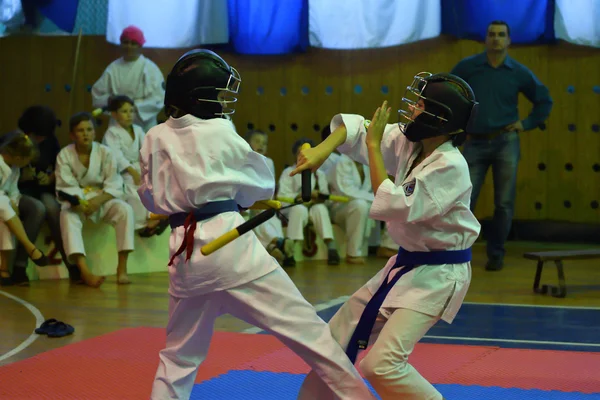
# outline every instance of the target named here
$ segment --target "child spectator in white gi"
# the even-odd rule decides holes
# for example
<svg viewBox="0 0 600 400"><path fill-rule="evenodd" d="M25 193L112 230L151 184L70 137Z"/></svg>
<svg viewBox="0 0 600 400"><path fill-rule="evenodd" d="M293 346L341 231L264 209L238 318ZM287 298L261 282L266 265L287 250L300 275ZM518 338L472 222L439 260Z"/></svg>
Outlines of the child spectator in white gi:
<svg viewBox="0 0 600 400"><path fill-rule="evenodd" d="M304 230L310 220L313 223L316 234L324 241L328 248L328 265L338 265L340 262L340 257L335 244L329 211L323 200L318 197L319 193L324 194L329 194L329 190L327 178L324 172L318 170L313 173L311 180L312 190L312 204L308 206L301 204L283 211L289 220L286 233L286 237L295 241L303 242L304 238ZM300 175L296 176L290 176L290 173L296 168L295 164L283 170L279 180L278 198L285 198L294 199L297 201L301 199L302 180ZM296 141L292 148L292 153L297 157L301 147L305 143L309 143L313 148L314 142L309 139L303 138Z"/></svg>
<svg viewBox="0 0 600 400"><path fill-rule="evenodd" d="M160 235L168 226L168 220L151 220L149 212L142 203L137 192L140 182L139 154L145 135L141 127L133 123L135 111L133 100L126 96L119 95L110 98L108 108L111 113L110 125L103 137L102 143L110 148L117 161L117 168L123 179L124 187L124 200L133 208L135 229L143 237L149 237L155 234Z"/></svg>
<svg viewBox="0 0 600 400"><path fill-rule="evenodd" d="M94 84L92 88L92 103L95 108L103 108L108 105L110 97L117 95L125 95L134 100L136 112L134 118L135 124L141 126L145 133L157 123L157 116L161 111L164 98L164 77L158 66L151 60L142 54L142 48L145 42L144 33L137 26L127 26L120 36L122 56L108 65L102 75Z"/></svg>
<svg viewBox="0 0 600 400"><path fill-rule="evenodd" d="M363 248L364 240L368 239L376 223L368 217L370 206L374 199L368 166L356 162L346 155L341 155L330 172L330 189L332 194L347 197L351 200L347 203L332 202L331 207L332 221L344 229L347 237L346 250L346 261L351 264L365 264Z"/></svg>
<svg viewBox="0 0 600 400"><path fill-rule="evenodd" d="M77 265L86 284L93 287L100 287L105 278L92 274L87 263L82 233L83 224L88 218L96 223L102 221L110 224L115 228L118 254L117 281L120 285L130 283L127 273L127 261L130 252L134 250L134 230L133 211L130 205L123 201L123 180L117 169L117 162L111 150L105 145L95 142L95 128L93 118L89 113L78 113L71 118L69 125L71 139L75 142L62 149L57 158L56 175L56 184L57 196L61 199L60 191L85 201L76 206L67 201L62 200L61 221L61 230L66 253L70 260Z"/></svg>
<svg viewBox="0 0 600 400"><path fill-rule="evenodd" d="M20 169L29 164L36 157L36 147L29 137L20 131L14 131L9 133L4 137L0 149L0 267L0 285L7 286L14 284L9 271L10 252L15 249L15 238L24 248L32 261L39 266L44 266L48 264L48 258L31 242L26 233L18 214L21 195L18 188L18 182L20 174Z"/></svg>
<svg viewBox="0 0 600 400"><path fill-rule="evenodd" d="M294 175L304 170L318 168L334 149L370 167L371 179L375 196L370 215L374 219L387 221L390 234L400 247L399 251L376 276L351 296L329 323L334 336L346 350L353 363L359 350L375 343L361 362L360 369L382 399L439 400L443 396L408 363L409 356L417 343L439 319L451 323L459 310L469 286L471 275L471 248L480 231L480 225L469 208L472 187L467 163L457 147L464 142L467 130L475 117L477 105L473 92L467 83L454 75L419 73L403 99L409 107L400 111L408 120L407 124L387 124L390 110L386 102L376 111L371 123L357 115L339 114L332 119L332 135L316 148L302 151ZM310 372L302 387L300 399L314 399L329 390L321 384L316 373ZM395 175L395 184L388 178L388 174Z"/></svg>
<svg viewBox="0 0 600 400"><path fill-rule="evenodd" d="M319 378L340 400L373 399L372 395L342 349L331 336L330 330L300 293L286 273L268 253L252 231L242 235L224 247L204 257L201 247L243 223L239 208L247 208L258 201L270 199L274 193L274 177L264 157L251 150L247 142L239 136L229 118L241 80L238 72L216 54L207 50L192 50L179 59L167 78L165 104L168 121L148 131L141 152L142 185L139 190L142 201L151 212L169 216L172 229L170 245L171 260L169 264L170 286L169 320L165 348L160 351L160 359L151 396L154 400L175 399L189 399L199 365L205 360L212 336L215 321L220 315L228 313L273 334L294 351L318 372Z"/></svg>

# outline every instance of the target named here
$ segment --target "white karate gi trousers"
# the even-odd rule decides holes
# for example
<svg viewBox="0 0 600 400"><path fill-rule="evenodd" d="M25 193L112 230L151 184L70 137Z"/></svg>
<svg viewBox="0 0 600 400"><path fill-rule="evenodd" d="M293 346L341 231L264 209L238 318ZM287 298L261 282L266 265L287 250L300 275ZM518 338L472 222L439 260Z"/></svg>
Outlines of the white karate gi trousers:
<svg viewBox="0 0 600 400"><path fill-rule="evenodd" d="M135 231L145 228L150 214L142 202L137 191L138 187L134 182L132 176L128 173L122 174L124 185L124 195L123 200L127 202L132 207L134 220L134 227ZM133 167L139 172L139 163Z"/></svg>
<svg viewBox="0 0 600 400"><path fill-rule="evenodd" d="M409 309L400 308L391 310L387 317L380 313L377 319L369 341L371 348L365 358L360 362L359 367L365 377L377 392L382 400L439 400L444 397L412 366L408 363L408 359L416 344L440 318L420 313ZM352 296L331 319L329 323L333 336L345 350L355 329L362 313L372 296L366 285L355 292ZM311 371L306 378L300 390L299 400L310 400L318 398L330 390L322 384L315 372Z"/></svg>
<svg viewBox="0 0 600 400"><path fill-rule="evenodd" d="M369 235L374 224L369 218L370 203L362 199L354 199L347 203L339 203L332 206L332 215L334 223L338 225L344 229L347 237L346 250L347 255L351 257L361 257L366 256L362 250L365 239Z"/></svg>
<svg viewBox="0 0 600 400"><path fill-rule="evenodd" d="M260 278L233 288L188 298L178 298L171 296L169 306L169 318L166 347L160 353L160 360L153 387L151 400L188 399L191 393L199 365L205 360L213 332L215 320L221 315L228 313L271 333L303 359L315 371L313 379L326 389L323 393L311 396L311 400L333 399L368 400L375 398L371 393L343 350L335 341L326 323L319 317L311 304L306 301L286 273L280 267Z"/></svg>
<svg viewBox="0 0 600 400"><path fill-rule="evenodd" d="M10 230L6 224L5 221L12 219L16 214L11 205L10 200L7 196L0 196L0 250L6 251L15 249L15 238Z"/></svg>
<svg viewBox="0 0 600 400"><path fill-rule="evenodd" d="M99 210L88 218L111 224L115 228L117 245L118 252L134 250L134 229L133 212L131 206L122 200L118 199L111 199L101 206ZM86 255L82 234L83 222L84 216L69 209L62 209L60 215L61 232L65 251L70 262L72 254L81 254Z"/></svg>
<svg viewBox="0 0 600 400"><path fill-rule="evenodd" d="M288 217L289 222L287 228L286 237L290 239L299 241L304 240L304 229L310 220L313 224L317 236L324 240L329 239L333 239L333 231L329 212L325 204L313 204L310 209L303 205L297 205L283 211L284 215Z"/></svg>

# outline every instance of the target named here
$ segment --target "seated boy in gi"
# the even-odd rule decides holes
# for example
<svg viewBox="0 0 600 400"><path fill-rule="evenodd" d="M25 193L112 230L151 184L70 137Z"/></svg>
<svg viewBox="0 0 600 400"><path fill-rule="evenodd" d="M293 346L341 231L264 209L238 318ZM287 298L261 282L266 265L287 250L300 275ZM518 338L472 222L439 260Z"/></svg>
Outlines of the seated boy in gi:
<svg viewBox="0 0 600 400"><path fill-rule="evenodd" d="M324 241L328 248L328 265L338 265L340 262L340 257L335 244L332 225L328 209L323 200L318 197L319 193L324 194L329 194L328 182L325 173L317 169L313 174L311 179L312 191L312 204L308 206L303 204L287 209L283 213L287 216L289 220L286 233L286 237L295 241L303 242L304 238L304 230L310 220L313 224L317 235ZM294 176L289 175L296 167L295 163L294 165L286 168L282 173L279 180L278 198L285 198L294 199L299 202L301 198L302 181L300 175ZM313 148L314 142L309 139L303 138L296 141L292 148L292 152L296 158L302 145L308 142Z"/></svg>
<svg viewBox="0 0 600 400"><path fill-rule="evenodd" d="M88 267L82 234L83 222L88 219L97 223L101 221L111 224L115 228L118 254L117 281L121 285L130 283L127 273L127 264L129 253L134 250L134 230L133 211L130 205L123 201L123 180L117 169L117 162L111 150L105 145L95 142L95 129L93 117L88 113L78 113L71 118L69 125L71 138L74 142L62 149L57 158L56 175L56 183L57 197L62 201L61 214L61 231L66 254L79 269L84 282L91 287L99 287L104 281L104 277L93 275ZM61 191L83 202L73 204L65 199Z"/></svg>
<svg viewBox="0 0 600 400"><path fill-rule="evenodd" d="M285 238L281 221L277 215L254 228L254 233L270 254L277 260L280 265L287 266L291 266L295 265L294 254L294 241ZM261 155L265 156L269 168L275 177L275 168L273 160L266 156L268 145L268 136L265 132L258 130L250 130L244 137L254 151ZM260 210L248 210L248 217L253 217L262 211Z"/></svg>
<svg viewBox="0 0 600 400"><path fill-rule="evenodd" d="M171 226L169 277L169 318L165 348L159 353L159 363L151 395L152 400L189 399L199 366L206 359L216 319L222 314L230 314L273 334L316 370L324 385L339 399L353 400L374 398L346 355L332 337L329 329L310 304L302 296L289 277L268 253L251 230L212 253L203 256L202 247L245 222L238 208L247 208L258 201L271 199L274 193L274 177L264 157L253 151L245 140L238 135L230 119L241 79L238 72L212 51L201 49L188 52L179 59L167 77L165 107L169 120L147 131L140 158L142 181L139 192L144 205L155 214L168 215Z"/></svg>
<svg viewBox="0 0 600 400"><path fill-rule="evenodd" d="M102 143L110 148L117 162L117 168L123 179L124 185L124 200L133 208L135 229L143 237L149 237L156 234L160 235L168 226L168 220L150 220L150 214L141 201L137 192L140 182L139 154L145 135L141 127L133 123L135 116L135 105L132 99L126 96L120 95L109 98L108 109L111 113L109 127L103 136Z"/></svg>
<svg viewBox="0 0 600 400"><path fill-rule="evenodd" d="M350 264L365 264L365 255L363 251L363 244L369 237L376 223L368 217L370 206L374 199L368 166L356 162L345 155L341 155L329 173L331 194L347 197L351 200L347 203L339 202L331 202L331 213L333 222L343 228L346 234L346 261Z"/></svg>
<svg viewBox="0 0 600 400"><path fill-rule="evenodd" d="M329 322L334 336L354 363L359 351L373 345L360 364L360 369L382 399L439 400L442 396L408 361L414 347L434 324L441 319L451 324L459 310L468 289L471 277L471 247L479 235L480 224L469 208L472 187L467 163L458 148L465 140L467 130L475 118L477 105L473 91L461 78L448 74L431 74L423 72L415 76L403 99L408 106L399 112L408 120L407 124L387 124L390 111L386 101L375 113L371 122L358 115L338 114L331 121L332 135L316 148L301 151L293 176L306 169L317 169L334 149L370 167L371 180L375 197L370 213L371 218L387 222L390 233L400 247L397 255L391 258L381 271L350 297ZM312 398L329 390L320 383L317 373L310 372L302 386L300 400ZM388 174L395 174L395 184L388 178Z"/></svg>
<svg viewBox="0 0 600 400"><path fill-rule="evenodd" d="M13 131L4 136L0 150L0 272L0 285L9 286L13 284L9 270L10 252L15 249L15 238L19 241L33 262L39 266L48 265L48 258L31 241L28 237L19 216L19 203L21 196L18 187L18 182L20 174L20 169L29 164L36 156L36 147L30 138L21 131Z"/></svg>

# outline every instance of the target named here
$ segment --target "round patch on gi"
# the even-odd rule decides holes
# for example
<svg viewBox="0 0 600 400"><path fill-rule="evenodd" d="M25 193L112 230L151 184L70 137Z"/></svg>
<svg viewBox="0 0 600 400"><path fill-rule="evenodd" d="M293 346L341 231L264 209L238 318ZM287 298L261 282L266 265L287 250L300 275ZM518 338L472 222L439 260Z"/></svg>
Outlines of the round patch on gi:
<svg viewBox="0 0 600 400"><path fill-rule="evenodd" d="M411 196L414 192L416 181L415 179L405 183L402 186L406 197Z"/></svg>

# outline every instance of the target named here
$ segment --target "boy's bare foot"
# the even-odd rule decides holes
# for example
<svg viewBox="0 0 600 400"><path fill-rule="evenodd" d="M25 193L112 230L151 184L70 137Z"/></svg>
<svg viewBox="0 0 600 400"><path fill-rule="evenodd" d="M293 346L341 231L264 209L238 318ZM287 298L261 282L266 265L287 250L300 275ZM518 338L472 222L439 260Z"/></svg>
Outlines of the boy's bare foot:
<svg viewBox="0 0 600 400"><path fill-rule="evenodd" d="M388 259L397 254L399 252L396 250L384 247L379 247L377 250L376 256L379 258L384 258Z"/></svg>
<svg viewBox="0 0 600 400"><path fill-rule="evenodd" d="M131 282L131 281L126 273L122 273L117 275L117 283L121 285L128 284L132 283Z"/></svg>
<svg viewBox="0 0 600 400"><path fill-rule="evenodd" d="M346 262L349 264L365 264L365 259L362 257L357 257L347 256L346 258Z"/></svg>
<svg viewBox="0 0 600 400"><path fill-rule="evenodd" d="M82 273L82 279L86 285L91 287L96 288L100 287L104 282L106 277L102 276L97 276L93 274L89 273Z"/></svg>

